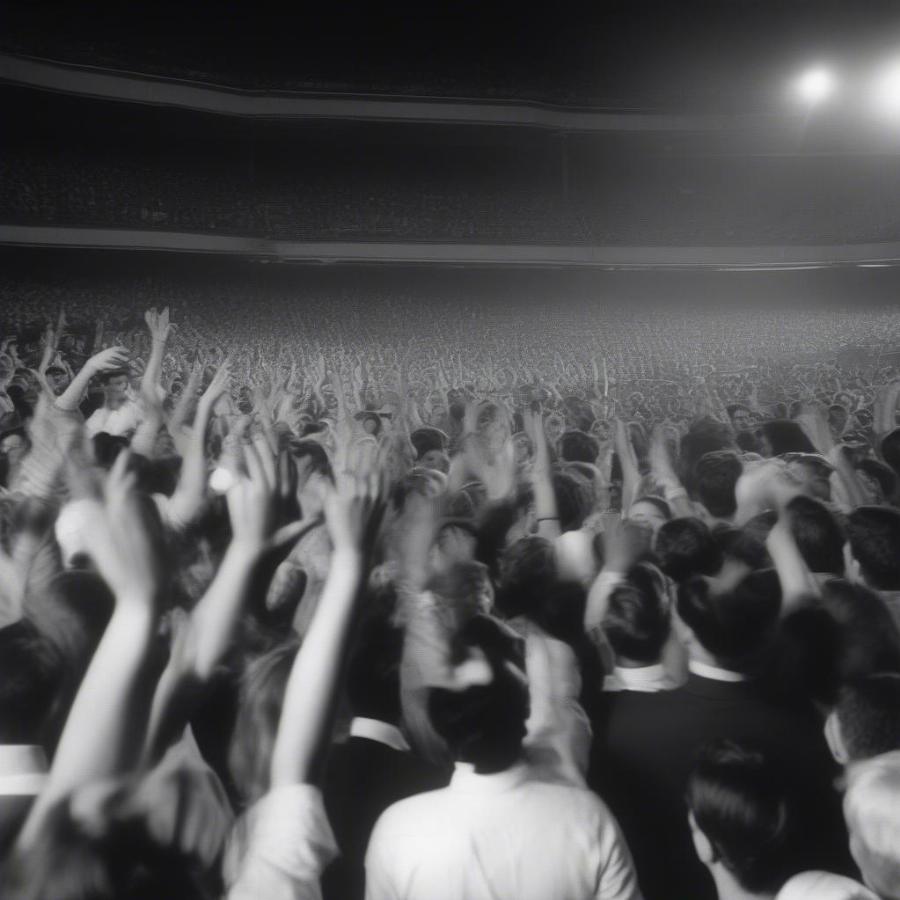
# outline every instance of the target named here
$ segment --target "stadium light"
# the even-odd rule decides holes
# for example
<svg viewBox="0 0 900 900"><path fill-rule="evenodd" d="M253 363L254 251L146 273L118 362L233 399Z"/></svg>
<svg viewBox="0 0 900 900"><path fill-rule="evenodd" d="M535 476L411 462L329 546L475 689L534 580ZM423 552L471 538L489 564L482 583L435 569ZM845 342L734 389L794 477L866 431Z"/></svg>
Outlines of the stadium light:
<svg viewBox="0 0 900 900"><path fill-rule="evenodd" d="M897 61L884 70L876 83L874 95L874 100L880 112L895 115L900 115L900 61Z"/></svg>
<svg viewBox="0 0 900 900"><path fill-rule="evenodd" d="M798 77L794 85L796 96L809 106L815 106L825 101L834 91L836 84L836 79L832 72L826 67L819 66L808 69Z"/></svg>

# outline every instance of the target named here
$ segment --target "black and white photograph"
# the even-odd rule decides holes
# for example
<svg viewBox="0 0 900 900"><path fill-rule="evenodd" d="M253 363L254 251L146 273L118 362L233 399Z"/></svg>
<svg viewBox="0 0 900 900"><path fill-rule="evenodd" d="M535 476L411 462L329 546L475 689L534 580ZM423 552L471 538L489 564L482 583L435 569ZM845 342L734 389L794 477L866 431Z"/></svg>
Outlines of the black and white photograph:
<svg viewBox="0 0 900 900"><path fill-rule="evenodd" d="M588 2L323 3L7 0L0 5L0 899L5 900L900 900L900 2L896 0L595 0Z"/></svg>

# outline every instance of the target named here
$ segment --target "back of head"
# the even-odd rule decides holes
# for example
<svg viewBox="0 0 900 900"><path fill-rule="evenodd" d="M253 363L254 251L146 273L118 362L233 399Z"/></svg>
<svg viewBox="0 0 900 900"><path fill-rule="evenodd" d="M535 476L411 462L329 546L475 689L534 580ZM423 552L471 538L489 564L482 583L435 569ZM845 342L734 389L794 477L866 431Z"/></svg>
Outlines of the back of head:
<svg viewBox="0 0 900 900"><path fill-rule="evenodd" d="M872 506L860 506L848 515L847 530L852 552L867 583L876 590L892 591L900 589L900 511L888 507Z"/></svg>
<svg viewBox="0 0 900 900"><path fill-rule="evenodd" d="M801 427L797 422L782 419L769 421L762 424L760 430L769 447L772 456L779 456L788 452L816 453L815 448Z"/></svg>
<svg viewBox="0 0 900 900"><path fill-rule="evenodd" d="M895 751L852 765L847 772L847 791L844 798L844 813L850 835L851 852L861 871L866 884L882 898L893 900L900 898L900 751Z"/></svg>
<svg viewBox="0 0 900 900"><path fill-rule="evenodd" d="M845 537L840 526L826 506L813 498L802 496L796 496L787 504L792 532L800 553L811 572L843 576L845 568L844 549Z"/></svg>
<svg viewBox="0 0 900 900"><path fill-rule="evenodd" d="M706 453L695 463L693 477L693 490L699 500L712 515L721 518L728 518L736 512L735 486L743 471L743 464L735 452L727 450Z"/></svg>
<svg viewBox="0 0 900 900"><path fill-rule="evenodd" d="M669 609L664 599L664 586L658 572L648 565L638 564L632 568L624 582L613 589L609 598L607 610L602 622L602 629L618 660L647 665L658 663L670 631Z"/></svg>
<svg viewBox="0 0 900 900"><path fill-rule="evenodd" d="M372 719L399 726L402 719L400 700L400 683L399 670L403 645L403 630L390 624L386 617L380 615L371 618L361 626L355 647L349 659L346 683L348 700L354 716Z"/></svg>
<svg viewBox="0 0 900 900"><path fill-rule="evenodd" d="M467 621L455 636L451 645L451 660L458 674L457 683L449 687L435 687L429 691L428 708L431 724L446 743L455 760L473 765L478 772L487 773L506 770L520 758L530 707L524 660L524 642L506 627L485 615Z"/></svg>
<svg viewBox="0 0 900 900"><path fill-rule="evenodd" d="M842 684L877 672L900 672L900 633L890 611L879 596L861 585L853 584L841 579L830 579L822 585L821 607L836 621L839 631L839 642L837 658L838 675Z"/></svg>
<svg viewBox="0 0 900 900"><path fill-rule="evenodd" d="M23 619L0 629L0 744L42 744L55 707L60 698L66 672L62 656L54 644L29 620Z"/></svg>
<svg viewBox="0 0 900 900"><path fill-rule="evenodd" d="M753 664L766 649L775 633L781 604L780 589L775 572L761 571L749 574L732 590L722 593L715 593L711 582L703 576L695 576L679 585L676 606L679 619L689 627L702 648L726 668L741 670Z"/></svg>
<svg viewBox="0 0 900 900"><path fill-rule="evenodd" d="M599 445L596 438L581 431L573 430L564 433L560 438L558 443L560 458L568 462L574 462L595 463L599 454Z"/></svg>
<svg viewBox="0 0 900 900"><path fill-rule="evenodd" d="M691 423L688 433L682 438L679 449L683 478L688 489L693 489L692 479L696 463L707 453L725 450L732 450L736 447L734 432L730 426L711 418L702 418Z"/></svg>
<svg viewBox="0 0 900 900"><path fill-rule="evenodd" d="M707 864L720 863L744 890L751 893L775 893L786 880L804 867L802 853L799 849L801 837L796 807L784 774L774 762L759 751L728 740L718 740L702 748L689 778L687 789L687 802L695 828L701 832L702 837L695 836L695 844L702 861Z"/></svg>
<svg viewBox="0 0 900 900"><path fill-rule="evenodd" d="M723 560L721 551L708 526L699 519L685 517L666 522L660 527L655 540L655 550L663 572L677 582L693 575L715 575L721 567Z"/></svg>
<svg viewBox="0 0 900 900"><path fill-rule="evenodd" d="M841 740L849 761L855 762L900 749L900 673L878 673L846 683L840 690L835 708L835 715L840 728Z"/></svg>
<svg viewBox="0 0 900 900"><path fill-rule="evenodd" d="M553 487L560 523L560 528L562 532L579 529L592 509L594 499L592 486L569 472L554 472L552 478Z"/></svg>

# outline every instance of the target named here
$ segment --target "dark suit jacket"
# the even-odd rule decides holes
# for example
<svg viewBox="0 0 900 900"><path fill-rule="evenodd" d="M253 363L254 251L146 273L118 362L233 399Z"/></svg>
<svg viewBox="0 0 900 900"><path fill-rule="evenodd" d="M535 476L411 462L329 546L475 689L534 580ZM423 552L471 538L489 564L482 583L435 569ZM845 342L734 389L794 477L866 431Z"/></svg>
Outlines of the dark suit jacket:
<svg viewBox="0 0 900 900"><path fill-rule="evenodd" d="M364 858L370 835L379 816L392 804L415 794L447 786L451 772L433 768L412 752L396 750L382 743L362 737L350 737L347 741L332 748L325 779L324 798L326 811L342 855L323 873L322 886L325 900L362 900L364 893Z"/></svg>
<svg viewBox="0 0 900 900"><path fill-rule="evenodd" d="M715 900L716 894L711 878L697 859L690 836L684 794L693 759L700 745L717 737L749 742L775 756L796 775L792 781L802 792L812 818L809 859L819 858L819 865L806 868L827 868L839 871L852 870L838 794L832 786L838 773L829 755L819 719L809 710L791 709L771 703L755 683L717 681L691 674L686 684L677 690L652 694L627 691L605 694L594 716L594 744L589 783L605 799L617 817L631 849L645 900Z"/></svg>

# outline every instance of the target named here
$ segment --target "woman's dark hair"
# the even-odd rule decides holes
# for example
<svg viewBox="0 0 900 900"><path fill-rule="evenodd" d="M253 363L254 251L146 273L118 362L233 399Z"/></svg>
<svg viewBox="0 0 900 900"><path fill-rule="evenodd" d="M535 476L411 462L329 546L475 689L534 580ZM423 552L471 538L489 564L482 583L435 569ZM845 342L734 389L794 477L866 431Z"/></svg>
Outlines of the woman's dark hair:
<svg viewBox="0 0 900 900"><path fill-rule="evenodd" d="M638 564L631 569L625 581L614 588L610 595L607 610L602 622L602 630L617 657L648 665L659 662L663 648L669 636L670 628L669 610L660 593L660 574L645 564Z"/></svg>
<svg viewBox="0 0 900 900"><path fill-rule="evenodd" d="M676 582L683 580L692 575L715 575L722 566L723 559L721 550L707 525L698 518L684 517L665 522L660 528L655 538L655 550L661 570Z"/></svg>

